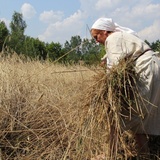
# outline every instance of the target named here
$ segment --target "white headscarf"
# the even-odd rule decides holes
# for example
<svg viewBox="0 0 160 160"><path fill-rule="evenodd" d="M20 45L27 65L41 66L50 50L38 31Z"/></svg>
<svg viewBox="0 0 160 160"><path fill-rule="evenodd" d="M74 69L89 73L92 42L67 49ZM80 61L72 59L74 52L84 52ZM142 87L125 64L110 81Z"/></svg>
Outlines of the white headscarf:
<svg viewBox="0 0 160 160"><path fill-rule="evenodd" d="M111 18L100 18L92 25L91 29L96 29L108 31L118 31L130 33L137 36L137 33L131 29L129 28L123 27L114 22Z"/></svg>

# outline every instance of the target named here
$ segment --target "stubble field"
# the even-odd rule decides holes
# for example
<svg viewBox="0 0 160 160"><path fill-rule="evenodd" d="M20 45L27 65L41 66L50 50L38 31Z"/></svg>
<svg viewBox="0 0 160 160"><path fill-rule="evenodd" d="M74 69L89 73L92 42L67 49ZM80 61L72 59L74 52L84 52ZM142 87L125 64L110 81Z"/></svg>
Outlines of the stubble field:
<svg viewBox="0 0 160 160"><path fill-rule="evenodd" d="M87 160L93 154L86 151L81 148L80 135L79 127L81 124L81 107L83 104L83 98L89 86L92 85L92 79L96 72L96 67L90 68L79 65L66 66L47 62L43 63L36 61L22 61L16 56L8 58L0 58L0 159L34 160L41 159L49 160L68 159L83 159L85 156Z"/></svg>

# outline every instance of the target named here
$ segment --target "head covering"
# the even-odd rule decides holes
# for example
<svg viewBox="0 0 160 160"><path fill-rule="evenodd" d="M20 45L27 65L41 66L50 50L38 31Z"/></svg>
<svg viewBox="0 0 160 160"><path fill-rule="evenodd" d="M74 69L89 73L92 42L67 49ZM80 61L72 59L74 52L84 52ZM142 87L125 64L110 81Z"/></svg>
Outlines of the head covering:
<svg viewBox="0 0 160 160"><path fill-rule="evenodd" d="M95 21L96 22L92 25L91 29L95 29L109 31L118 31L130 33L137 36L137 33L131 29L126 27L123 27L114 22L111 18L99 18L99 19Z"/></svg>

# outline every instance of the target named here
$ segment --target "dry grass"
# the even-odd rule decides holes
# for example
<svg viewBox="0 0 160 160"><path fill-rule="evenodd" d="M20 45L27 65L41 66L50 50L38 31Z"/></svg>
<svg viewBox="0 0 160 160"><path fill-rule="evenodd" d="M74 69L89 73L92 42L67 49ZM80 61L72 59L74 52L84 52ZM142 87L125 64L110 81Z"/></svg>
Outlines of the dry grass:
<svg viewBox="0 0 160 160"><path fill-rule="evenodd" d="M26 61L24 62L17 57L11 57L13 58L0 59L0 114L0 138L1 158L4 160L38 160L89 160L99 154L105 154L106 159L124 159L131 155L135 154L135 144L132 135L128 132L123 132L119 122L121 122L119 113L121 113L122 105L129 107L134 103L131 97L135 98L139 95L129 93L128 88L124 88L124 84L128 83L129 89L133 84L127 76L129 76L134 72L125 72L125 68L122 67L122 71L115 67L110 76L103 70L98 70L98 68L88 68L84 66L74 65L76 66L65 66L56 64L52 64L48 62L42 63L35 61ZM137 106L136 114L141 114L140 106ZM128 101L124 98L127 96Z"/></svg>
<svg viewBox="0 0 160 160"><path fill-rule="evenodd" d="M30 61L26 62L21 61L18 57L1 59L0 66L0 106L0 145L3 159L46 159L50 160L65 159L70 156L73 160L75 150L73 149L76 144L71 144L76 142L77 126L79 119L78 115L81 108L81 94L85 92L87 86L89 85L91 78L95 72L85 67L79 66L68 66L68 67L56 64L44 63Z"/></svg>
<svg viewBox="0 0 160 160"><path fill-rule="evenodd" d="M101 154L105 155L105 159L127 159L128 157L136 155L135 144L133 136L130 132L124 132L122 128L122 122L123 122L122 118L130 119L133 111L132 107L134 102L133 103L133 99L139 97L140 101L141 101L140 95L133 95L133 92L137 94L136 87L132 88L136 82L134 78L134 72L133 67L127 67L126 63L121 63L121 64L112 68L112 70L109 70L108 75L104 72L100 72L94 77L92 85L88 91L84 101L83 108L82 119L83 123L82 124L82 137L83 141L82 146L86 148L83 150L90 150L91 154L95 156ZM142 114L139 110L140 106L137 105L137 109L134 112L139 115ZM88 153L84 152L83 155L87 154L86 157L89 157ZM85 143L88 146L84 146ZM83 115L86 115L85 118ZM130 78L133 77L133 79ZM123 114L126 113L126 115Z"/></svg>

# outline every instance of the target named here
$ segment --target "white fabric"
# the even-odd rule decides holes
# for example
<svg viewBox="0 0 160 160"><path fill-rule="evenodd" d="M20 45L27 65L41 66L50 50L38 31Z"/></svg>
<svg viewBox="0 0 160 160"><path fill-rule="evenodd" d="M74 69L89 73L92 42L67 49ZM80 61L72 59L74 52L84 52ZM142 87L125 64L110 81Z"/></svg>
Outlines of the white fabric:
<svg viewBox="0 0 160 160"><path fill-rule="evenodd" d="M145 133L153 135L160 135L160 61L159 57L157 57L153 51L147 51L147 52L139 57L135 62L135 68L140 77L144 79L144 83L145 87L141 87L143 86L141 84L137 82L139 86L141 94L142 94L145 99L149 100L150 103L156 105L154 106L147 103L146 107L148 111L145 114L145 118L141 120L139 116L135 117L130 121L126 121L126 130L128 126L129 127L137 133L141 133L141 134ZM143 52L150 47L143 41L134 35L123 32L115 32L113 33L107 37L105 44L107 58L109 63L108 65L110 65L117 64L119 59L126 56L127 55L132 55L133 59Z"/></svg>
<svg viewBox="0 0 160 160"><path fill-rule="evenodd" d="M131 29L126 27L123 27L114 22L111 18L100 18L92 25L91 29L105 30L108 31L118 31L125 32L133 34L137 36L137 33Z"/></svg>

